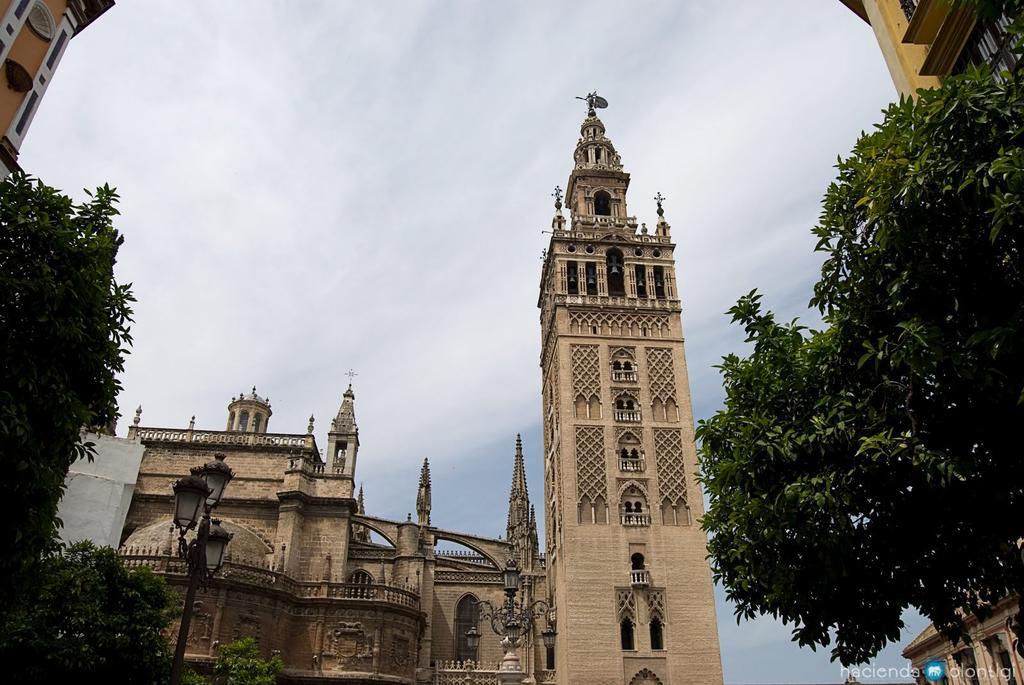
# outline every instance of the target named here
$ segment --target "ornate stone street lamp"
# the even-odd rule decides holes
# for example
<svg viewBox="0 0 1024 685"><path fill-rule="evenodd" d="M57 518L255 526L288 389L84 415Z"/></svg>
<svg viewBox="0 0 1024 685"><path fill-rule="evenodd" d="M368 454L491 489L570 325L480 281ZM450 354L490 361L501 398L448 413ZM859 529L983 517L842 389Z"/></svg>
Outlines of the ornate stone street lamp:
<svg viewBox="0 0 1024 685"><path fill-rule="evenodd" d="M538 600L528 605L515 599L520 588L521 572L515 559L509 559L503 572L504 590L507 598L502 606L496 607L486 600L478 602L480 609L479 620L488 620L494 633L501 637L501 645L505 655L498 670L498 677L502 685L521 684L524 677L519 657L516 651L522 642L521 638L531 634L535 618L547 614L549 610L549 604L543 600ZM466 632L468 645L474 652L478 649L481 636L475 625ZM550 623L542 633L544 647L553 647L556 633Z"/></svg>
<svg viewBox="0 0 1024 685"><path fill-rule="evenodd" d="M227 546L232 536L220 524L220 520L211 518L212 509L218 504L227 485L234 476L233 472L226 464L224 454L216 454L214 460L202 466L191 468L191 475L181 478L173 485L174 495L174 523L179 533L178 555L187 563L188 583L170 681L171 685L180 685L184 657L197 589L216 573L223 564ZM186 534L198 525L195 540L187 543Z"/></svg>

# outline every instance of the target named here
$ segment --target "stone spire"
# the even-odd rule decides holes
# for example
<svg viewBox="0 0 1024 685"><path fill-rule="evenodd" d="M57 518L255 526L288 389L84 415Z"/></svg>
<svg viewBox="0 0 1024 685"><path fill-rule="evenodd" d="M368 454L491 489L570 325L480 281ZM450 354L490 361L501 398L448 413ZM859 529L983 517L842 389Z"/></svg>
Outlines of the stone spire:
<svg viewBox="0 0 1024 685"><path fill-rule="evenodd" d="M431 481L429 463L428 459L425 458L422 465L417 497L416 508L418 516L418 521L420 526L430 526L431 497Z"/></svg>
<svg viewBox="0 0 1024 685"><path fill-rule="evenodd" d="M371 542L370 534L368 529L356 523L353 527L353 536L358 541L367 543ZM365 515L365 506L363 488L360 484L357 500L356 514Z"/></svg>
<svg viewBox="0 0 1024 685"><path fill-rule="evenodd" d="M514 552L524 569L531 568L538 554L538 541L535 516L529 498L521 436L517 433L512 481L509 499L506 538L512 545Z"/></svg>
<svg viewBox="0 0 1024 685"><path fill-rule="evenodd" d="M354 404L355 396L350 382L337 412L331 423L330 430L328 434L328 453L327 462L332 473L347 476L354 480L355 472L355 466L359 445L359 434L354 411ZM354 495L354 483L350 483L348 493L350 497Z"/></svg>
<svg viewBox="0 0 1024 685"><path fill-rule="evenodd" d="M343 395L343 399L336 416L332 421L332 431L348 433L353 432L358 432L354 411L354 402L355 396L350 383Z"/></svg>

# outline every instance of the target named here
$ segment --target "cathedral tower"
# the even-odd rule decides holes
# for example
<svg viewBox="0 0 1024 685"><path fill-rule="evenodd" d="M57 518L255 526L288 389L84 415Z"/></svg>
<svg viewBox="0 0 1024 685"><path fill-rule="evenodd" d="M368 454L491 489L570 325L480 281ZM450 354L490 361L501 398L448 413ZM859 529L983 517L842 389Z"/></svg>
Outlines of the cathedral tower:
<svg viewBox="0 0 1024 685"><path fill-rule="evenodd" d="M565 193L571 220L563 217L561 191L556 189L555 215L540 284L547 566L557 625L555 665L559 685L721 684L722 675L710 573L706 558L706 537L696 522L703 511L697 479L694 429L684 351L680 303L675 285L674 249L659 193L657 197L657 223L653 234L627 213L627 193L630 177L594 109L607 103L592 93Z"/></svg>

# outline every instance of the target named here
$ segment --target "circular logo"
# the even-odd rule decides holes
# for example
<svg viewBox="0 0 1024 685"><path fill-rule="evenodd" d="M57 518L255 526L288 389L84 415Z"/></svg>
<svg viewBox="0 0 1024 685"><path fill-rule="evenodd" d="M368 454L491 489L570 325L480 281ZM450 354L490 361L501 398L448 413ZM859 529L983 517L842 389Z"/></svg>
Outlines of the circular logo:
<svg viewBox="0 0 1024 685"><path fill-rule="evenodd" d="M939 682L946 676L946 668L944 662L937 660L933 660L926 663L922 670L924 677L931 682Z"/></svg>

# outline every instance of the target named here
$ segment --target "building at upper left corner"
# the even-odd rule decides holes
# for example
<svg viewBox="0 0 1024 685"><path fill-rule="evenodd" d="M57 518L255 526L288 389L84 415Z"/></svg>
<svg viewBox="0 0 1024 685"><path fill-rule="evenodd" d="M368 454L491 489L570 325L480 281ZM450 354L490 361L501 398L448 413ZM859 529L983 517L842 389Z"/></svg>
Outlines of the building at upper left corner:
<svg viewBox="0 0 1024 685"><path fill-rule="evenodd" d="M3 11L0 27L0 60L3 64L5 88L0 88L0 126L3 130L0 146L0 173L5 176L20 169L18 159L20 148L69 42L106 11L115 4L113 0L10 0Z"/></svg>

